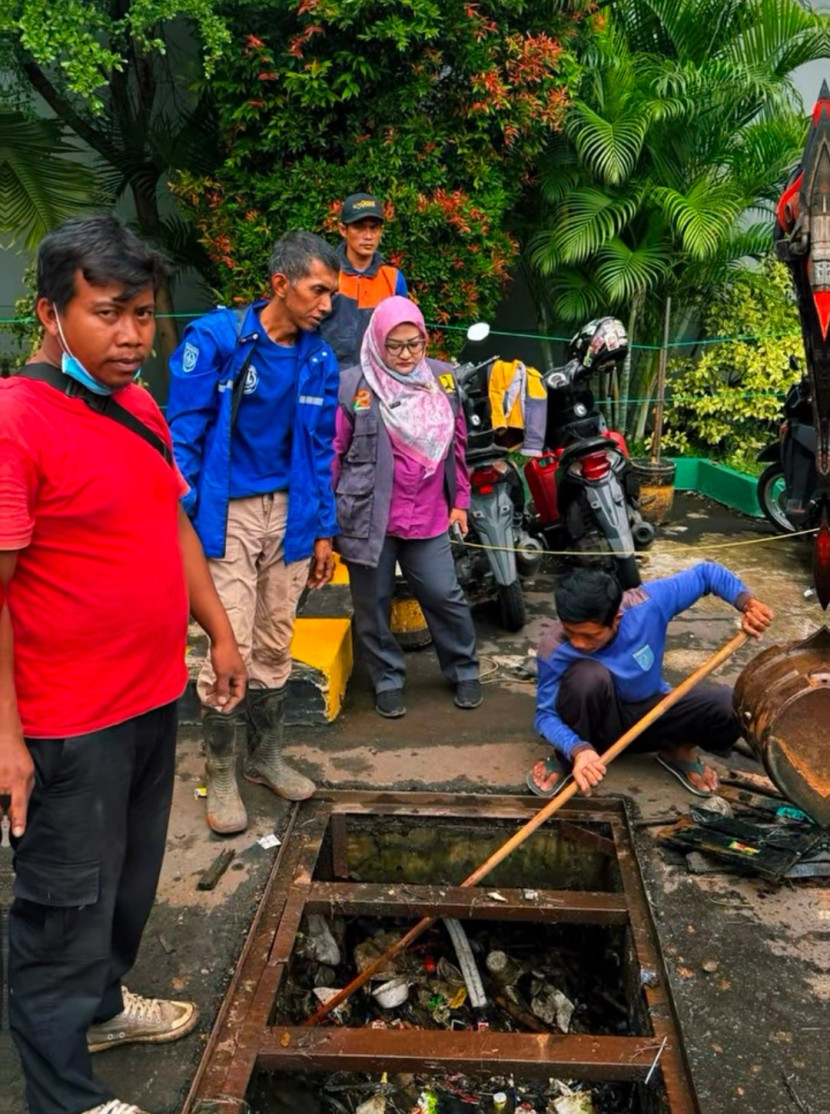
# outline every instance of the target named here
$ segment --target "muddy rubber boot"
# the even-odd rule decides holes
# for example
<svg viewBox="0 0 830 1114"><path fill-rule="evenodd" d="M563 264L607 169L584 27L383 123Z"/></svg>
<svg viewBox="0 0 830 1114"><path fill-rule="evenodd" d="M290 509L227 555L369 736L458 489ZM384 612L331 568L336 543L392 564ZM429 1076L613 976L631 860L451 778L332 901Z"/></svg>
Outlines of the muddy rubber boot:
<svg viewBox="0 0 830 1114"><path fill-rule="evenodd" d="M305 800L314 794L316 787L312 781L290 766L282 756L285 689L271 689L249 690L246 699L246 704L250 727L248 752L244 764L244 775L247 780L264 785L283 798L294 801Z"/></svg>
<svg viewBox="0 0 830 1114"><path fill-rule="evenodd" d="M208 709L203 718L206 759L206 777L207 799L206 819L209 827L218 834L231 834L244 831L248 823L247 813L238 788L235 769L237 726L236 715L227 715Z"/></svg>

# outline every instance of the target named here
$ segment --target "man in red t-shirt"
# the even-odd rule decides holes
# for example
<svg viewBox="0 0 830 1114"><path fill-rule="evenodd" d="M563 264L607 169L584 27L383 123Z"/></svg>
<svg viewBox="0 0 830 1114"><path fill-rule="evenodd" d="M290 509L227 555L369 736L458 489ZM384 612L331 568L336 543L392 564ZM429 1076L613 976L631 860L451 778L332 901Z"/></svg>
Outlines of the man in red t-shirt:
<svg viewBox="0 0 830 1114"><path fill-rule="evenodd" d="M167 272L165 262L112 216L72 219L43 240L38 255L38 316L44 332L41 348L17 376L0 382L0 802L7 799L15 861L14 899L9 914L9 1023L21 1058L30 1114L142 1114L138 1107L116 1099L92 1072L89 1053L131 1041L161 1043L186 1035L199 1019L194 1003L142 998L121 985L132 966L154 897L164 850L174 771L177 699L186 684L185 654L188 610L209 634L217 679L210 697L214 706L229 713L244 695L245 672L227 616L216 594L198 538L178 503L186 487L172 460L169 431L151 396L132 382L153 343L155 291Z"/></svg>

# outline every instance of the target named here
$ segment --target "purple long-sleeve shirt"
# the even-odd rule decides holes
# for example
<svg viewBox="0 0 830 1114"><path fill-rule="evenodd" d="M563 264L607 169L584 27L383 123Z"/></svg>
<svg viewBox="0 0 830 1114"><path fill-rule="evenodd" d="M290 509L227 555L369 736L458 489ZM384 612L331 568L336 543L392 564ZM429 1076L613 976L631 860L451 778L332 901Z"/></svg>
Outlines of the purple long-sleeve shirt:
<svg viewBox="0 0 830 1114"><path fill-rule="evenodd" d="M445 471L441 464L430 476L426 476L423 466L414 461L391 442L394 470L387 534L406 539L430 538L439 536L448 529L449 509L444 481ZM451 450L454 454L456 487L455 508L466 510L470 504L470 484L465 458L467 434L463 412L459 407ZM339 478L343 458L351 444L354 426L342 408L338 408L336 415L333 470L335 487Z"/></svg>

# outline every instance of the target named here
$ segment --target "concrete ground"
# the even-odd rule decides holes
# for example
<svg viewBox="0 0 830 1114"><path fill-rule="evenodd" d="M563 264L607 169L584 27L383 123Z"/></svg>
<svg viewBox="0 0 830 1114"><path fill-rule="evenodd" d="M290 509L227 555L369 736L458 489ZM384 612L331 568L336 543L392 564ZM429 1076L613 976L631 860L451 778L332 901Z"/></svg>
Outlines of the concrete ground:
<svg viewBox="0 0 830 1114"><path fill-rule="evenodd" d="M666 857L644 825L637 828L639 860L646 881L703 1114L830 1114L830 1057L826 1043L830 977L830 889L816 880L773 889L761 882L724 873L692 876L677 857ZM456 711L430 650L411 654L405 719L385 722L373 712L368 679L358 663L341 717L329 728L294 728L291 751L300 767L324 785L339 788L441 789L460 792L525 792L524 773L544 751L533 732L534 687L522 674L530 666L541 630L552 618L551 592L556 576L545 572L526 586L531 619L521 635L504 635L486 607L476 611L486 700L477 712ZM182 730L174 808L158 899L130 987L142 993L196 998L204 1014L198 1033L177 1045L118 1049L96 1058L96 1067L121 1097L157 1114L178 1112L243 940L274 854L256 841L283 826L287 807L261 788L246 784L243 791L253 820L247 833L221 841L204 827L204 803L194 795L203 771L196 732ZM643 573L647 579L680 570L696 559L713 558L733 568L776 612L776 623L762 646L808 636L824 620L819 606L803 594L810 581L810 550L794 539L776 540L765 523L742 518L694 496L678 497L673 524L662 531ZM737 615L719 601L707 598L672 624L666 658L666 676L676 682L732 636ZM648 756L630 756L612 766L599 792L630 797L641 820L687 810L693 799ZM212 894L196 890L197 876L226 845L236 849L235 860ZM24 1109L20 1078L13 1066L10 1081L0 1080L0 1110L20 1114ZM757 644L743 647L717 674L730 683L759 649ZM10 866L6 847L0 854L0 885ZM13 1055L0 1046L0 1064L13 1063Z"/></svg>

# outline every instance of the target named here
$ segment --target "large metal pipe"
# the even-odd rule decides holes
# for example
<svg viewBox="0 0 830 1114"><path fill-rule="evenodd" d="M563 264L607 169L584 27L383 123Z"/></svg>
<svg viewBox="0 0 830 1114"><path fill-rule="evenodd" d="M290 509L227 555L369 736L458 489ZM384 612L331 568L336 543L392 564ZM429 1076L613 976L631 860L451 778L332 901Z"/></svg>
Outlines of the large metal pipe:
<svg viewBox="0 0 830 1114"><path fill-rule="evenodd" d="M743 726L745 736L753 747L771 779L787 798L810 815L824 828L830 827L830 630L823 626L808 639L770 647L755 658L743 669L735 688L735 707Z"/></svg>

